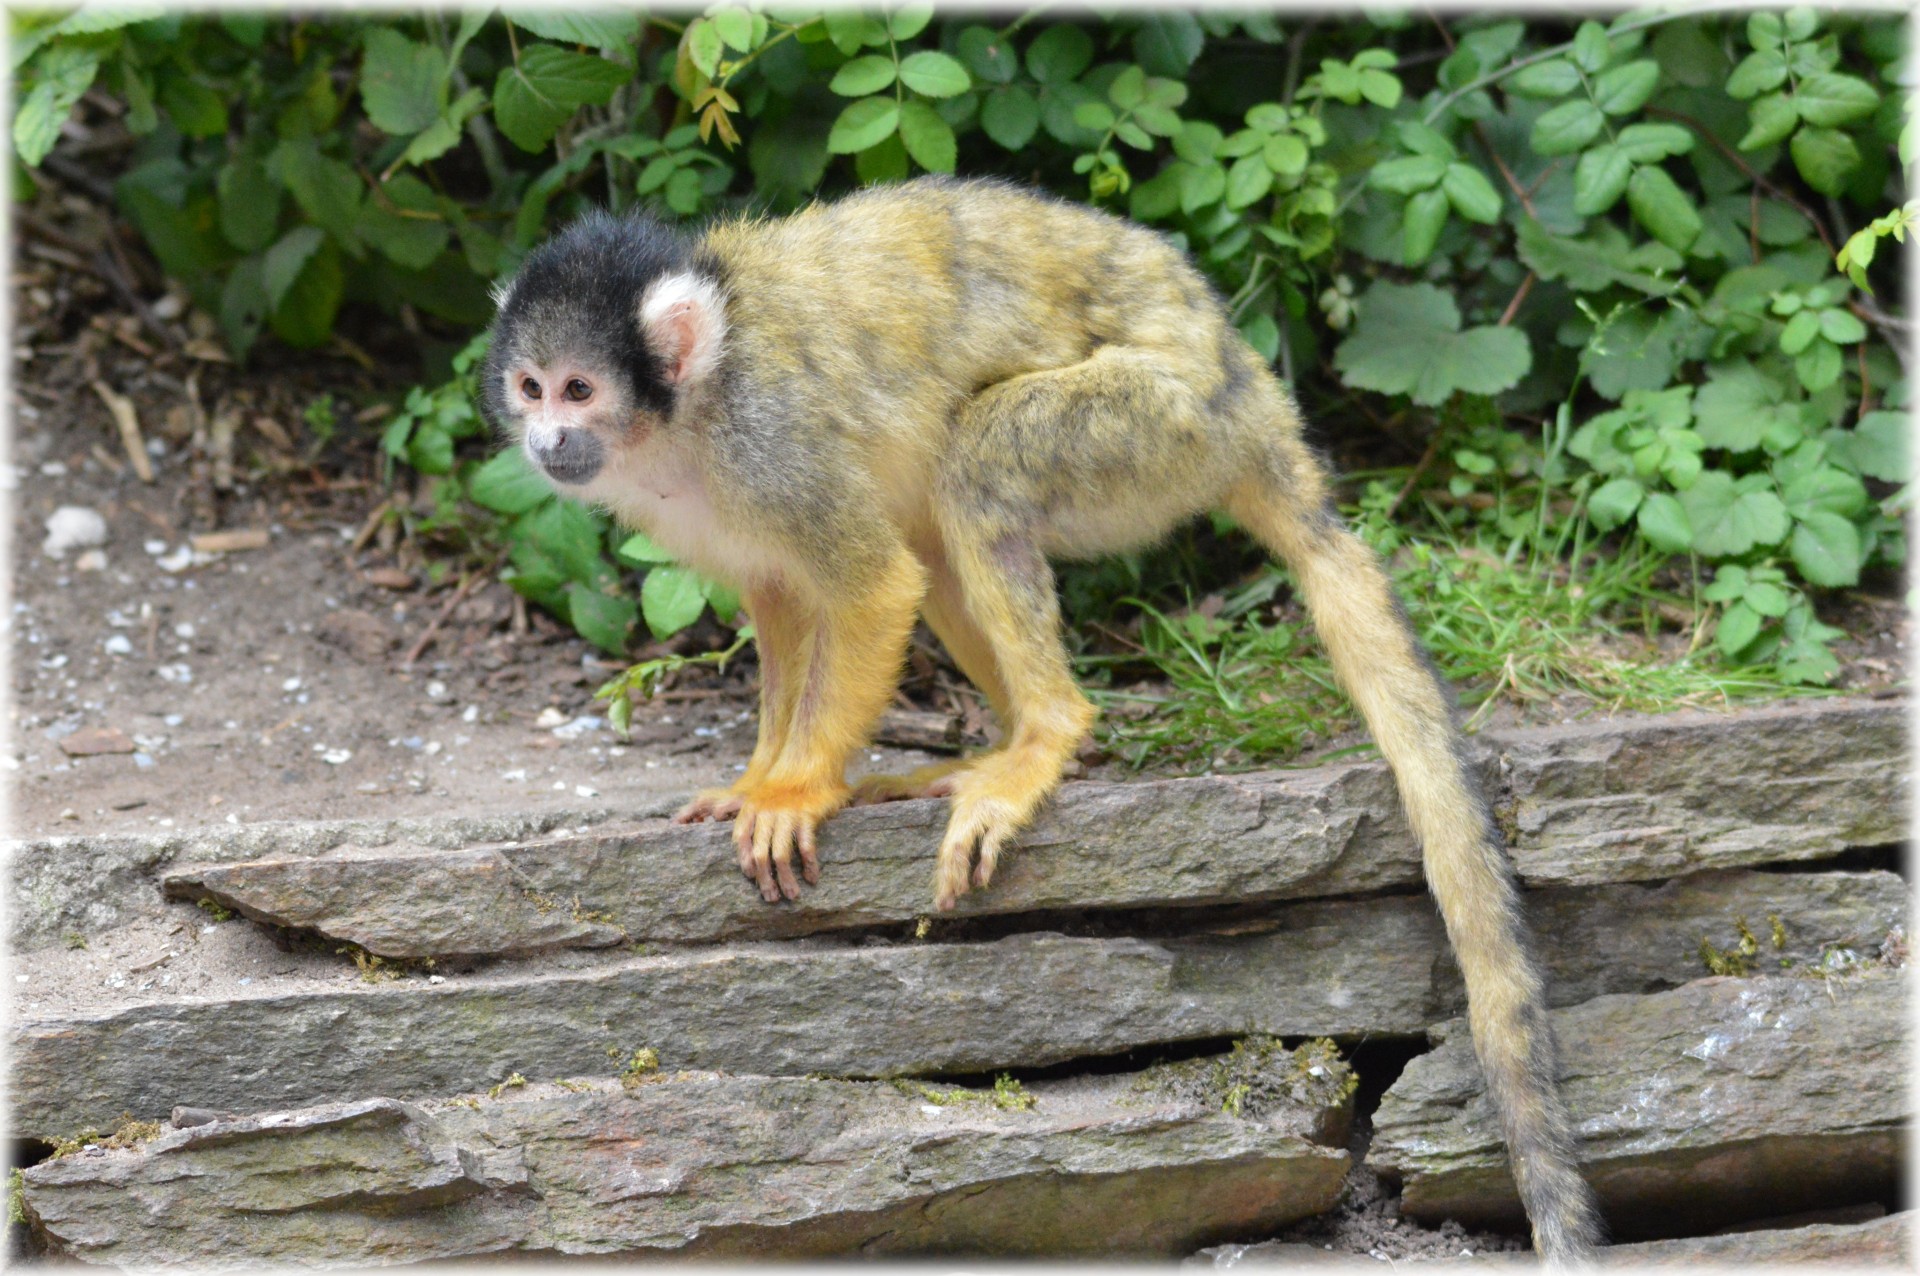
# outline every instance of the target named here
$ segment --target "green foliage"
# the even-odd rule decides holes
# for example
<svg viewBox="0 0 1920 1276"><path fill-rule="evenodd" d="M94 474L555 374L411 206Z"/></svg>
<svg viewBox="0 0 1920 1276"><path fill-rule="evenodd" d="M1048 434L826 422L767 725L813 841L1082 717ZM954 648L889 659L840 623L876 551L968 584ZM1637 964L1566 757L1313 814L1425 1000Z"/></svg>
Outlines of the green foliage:
<svg viewBox="0 0 1920 1276"><path fill-rule="evenodd" d="M1541 501L1633 562L1714 568L1721 657L1814 681L1833 667L1810 593L1900 566L1913 487L1901 424L1909 394L1879 306L1898 304L1898 253L1918 208L1901 190L1920 140L1913 100L1896 87L1904 24L1896 13L1635 11L1605 20L1465 15L1417 24L1381 13L1318 24L1229 11L973 14L912 5L876 12L720 2L684 20L629 11L189 15L144 8L14 15L15 153L39 165L89 88L115 98L137 143L114 188L120 209L243 357L261 340L321 345L356 307L402 308L457 330L487 321L486 291L557 221L595 203L691 219L738 209L780 211L855 186L929 172L1000 173L1125 213L1180 242L1212 276L1251 345L1281 365L1310 409L1358 398L1377 417L1407 410L1430 425L1504 417L1509 458L1541 484ZM384 439L387 456L433 479L433 528L474 547L503 546L513 585L612 652L732 601L586 510L557 504L511 455L482 462L468 350L448 386L413 391ZM1144 639L1200 657L1217 637L1152 622ZM1487 485L1484 447L1457 446L1447 484ZM1261 623L1232 639L1260 652L1292 641ZM1505 525L1474 529L1499 553L1525 539Z"/></svg>

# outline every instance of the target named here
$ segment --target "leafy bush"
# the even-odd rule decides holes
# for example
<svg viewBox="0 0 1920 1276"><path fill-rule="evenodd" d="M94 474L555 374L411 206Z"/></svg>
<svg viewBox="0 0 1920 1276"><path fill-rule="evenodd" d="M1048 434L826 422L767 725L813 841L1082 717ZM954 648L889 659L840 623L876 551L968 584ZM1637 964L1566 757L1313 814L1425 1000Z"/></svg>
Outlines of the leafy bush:
<svg viewBox="0 0 1920 1276"><path fill-rule="evenodd" d="M1904 425L1908 390L1890 339L1900 277L1894 253L1920 204L1896 205L1917 144L1913 102L1894 87L1905 30L1896 14L1633 12L1608 21L1371 14L1342 21L1209 11L989 20L911 5L876 14L723 3L689 19L539 10L416 16L148 15L134 8L14 19L18 157L38 165L87 88L104 84L137 140L115 190L121 209L244 357L266 331L295 346L325 341L346 305L409 306L459 327L487 321L486 290L557 220L595 203L689 219L738 208L782 210L821 193L928 172L1002 173L1101 204L1166 231L1211 272L1243 333L1329 421L1353 400L1378 417L1413 411L1426 423L1453 505L1432 508L1445 527L1592 549L1591 533L1718 567L1703 600L1722 610L1716 643L1729 660L1820 682L1835 666L1806 595L1903 562L1912 488ZM414 393L386 439L390 455L442 481L449 519L464 496L498 516L515 586L615 652L642 618L657 636L728 600L582 509L552 501L513 458L461 459L482 432L470 398L471 349L449 386ZM1496 485L1536 488L1537 501L1466 500ZM636 597L618 565L648 567Z"/></svg>

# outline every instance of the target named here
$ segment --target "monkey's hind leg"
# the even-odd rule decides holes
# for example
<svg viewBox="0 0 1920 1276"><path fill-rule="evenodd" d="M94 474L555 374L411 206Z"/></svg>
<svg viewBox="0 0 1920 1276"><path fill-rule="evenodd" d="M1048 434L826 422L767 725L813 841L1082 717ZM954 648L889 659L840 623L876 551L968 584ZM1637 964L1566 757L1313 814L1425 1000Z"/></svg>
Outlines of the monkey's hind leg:
<svg viewBox="0 0 1920 1276"><path fill-rule="evenodd" d="M990 643L967 612L958 583L941 550L931 550L923 555L929 574L929 585L922 603L922 616L961 672L984 695L1003 728L1012 721L1007 696ZM968 757L948 760L919 767L905 775L876 774L863 777L855 786L852 802L857 805L930 797L949 797L954 792L954 778L994 750Z"/></svg>
<svg viewBox="0 0 1920 1276"><path fill-rule="evenodd" d="M1373 551L1347 528L1327 497L1319 467L1298 443L1284 442L1260 478L1246 480L1228 497L1227 511L1291 568L1338 679L1360 711L1396 779L1406 817L1422 849L1426 873L1467 986L1472 1040L1504 1131L1517 1187L1533 1227L1536 1250L1551 1263L1589 1260L1600 1230L1595 1201L1577 1169L1571 1121L1558 1096L1554 1039L1545 1012L1544 982L1531 950L1515 882L1483 795L1466 769L1449 703Z"/></svg>

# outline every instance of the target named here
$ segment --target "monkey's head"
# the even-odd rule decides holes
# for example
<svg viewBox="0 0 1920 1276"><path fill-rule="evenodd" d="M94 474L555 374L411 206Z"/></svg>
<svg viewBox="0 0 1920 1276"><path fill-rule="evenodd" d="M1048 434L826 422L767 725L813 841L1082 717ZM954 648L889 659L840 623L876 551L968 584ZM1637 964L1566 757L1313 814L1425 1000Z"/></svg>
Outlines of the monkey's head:
<svg viewBox="0 0 1920 1276"><path fill-rule="evenodd" d="M481 374L482 408L494 425L516 437L534 465L559 485L585 486L599 474L611 453L638 443L670 420L680 397L718 364L726 333L725 297L715 271L682 235L650 218L591 213L530 254L515 277L495 292L498 308L490 350Z"/></svg>

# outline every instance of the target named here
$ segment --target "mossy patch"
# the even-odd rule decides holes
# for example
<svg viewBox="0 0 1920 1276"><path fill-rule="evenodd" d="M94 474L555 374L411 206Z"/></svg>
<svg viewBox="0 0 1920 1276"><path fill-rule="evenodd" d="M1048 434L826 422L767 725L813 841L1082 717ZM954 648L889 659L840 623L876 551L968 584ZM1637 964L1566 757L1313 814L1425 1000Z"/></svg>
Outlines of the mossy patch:
<svg viewBox="0 0 1920 1276"><path fill-rule="evenodd" d="M1026 1091L1021 1083L1010 1074L1001 1073L990 1090L977 1090L965 1087L940 1090L920 1082L904 1078L893 1079L889 1084L902 1093L938 1106L949 1106L967 1103L987 1103L1004 1111L1030 1111L1036 1104L1036 1096Z"/></svg>
<svg viewBox="0 0 1920 1276"><path fill-rule="evenodd" d="M660 1064L658 1052L650 1047L643 1047L635 1051L620 1074L620 1080L623 1087L630 1089L659 1080Z"/></svg>
<svg viewBox="0 0 1920 1276"><path fill-rule="evenodd" d="M51 1158L56 1159L73 1155L90 1147L117 1150L130 1149L160 1136L164 1129L160 1122L137 1120L127 1113L123 1113L121 1123L109 1134L103 1134L96 1128L88 1128L70 1136L54 1139Z"/></svg>
<svg viewBox="0 0 1920 1276"><path fill-rule="evenodd" d="M1242 1119L1258 1119L1277 1109L1303 1107L1317 1109L1345 1106L1358 1088L1359 1078L1331 1040L1320 1038L1289 1050L1276 1037L1254 1036L1237 1041L1228 1055L1157 1065L1143 1073L1133 1086L1137 1093L1196 1103Z"/></svg>

